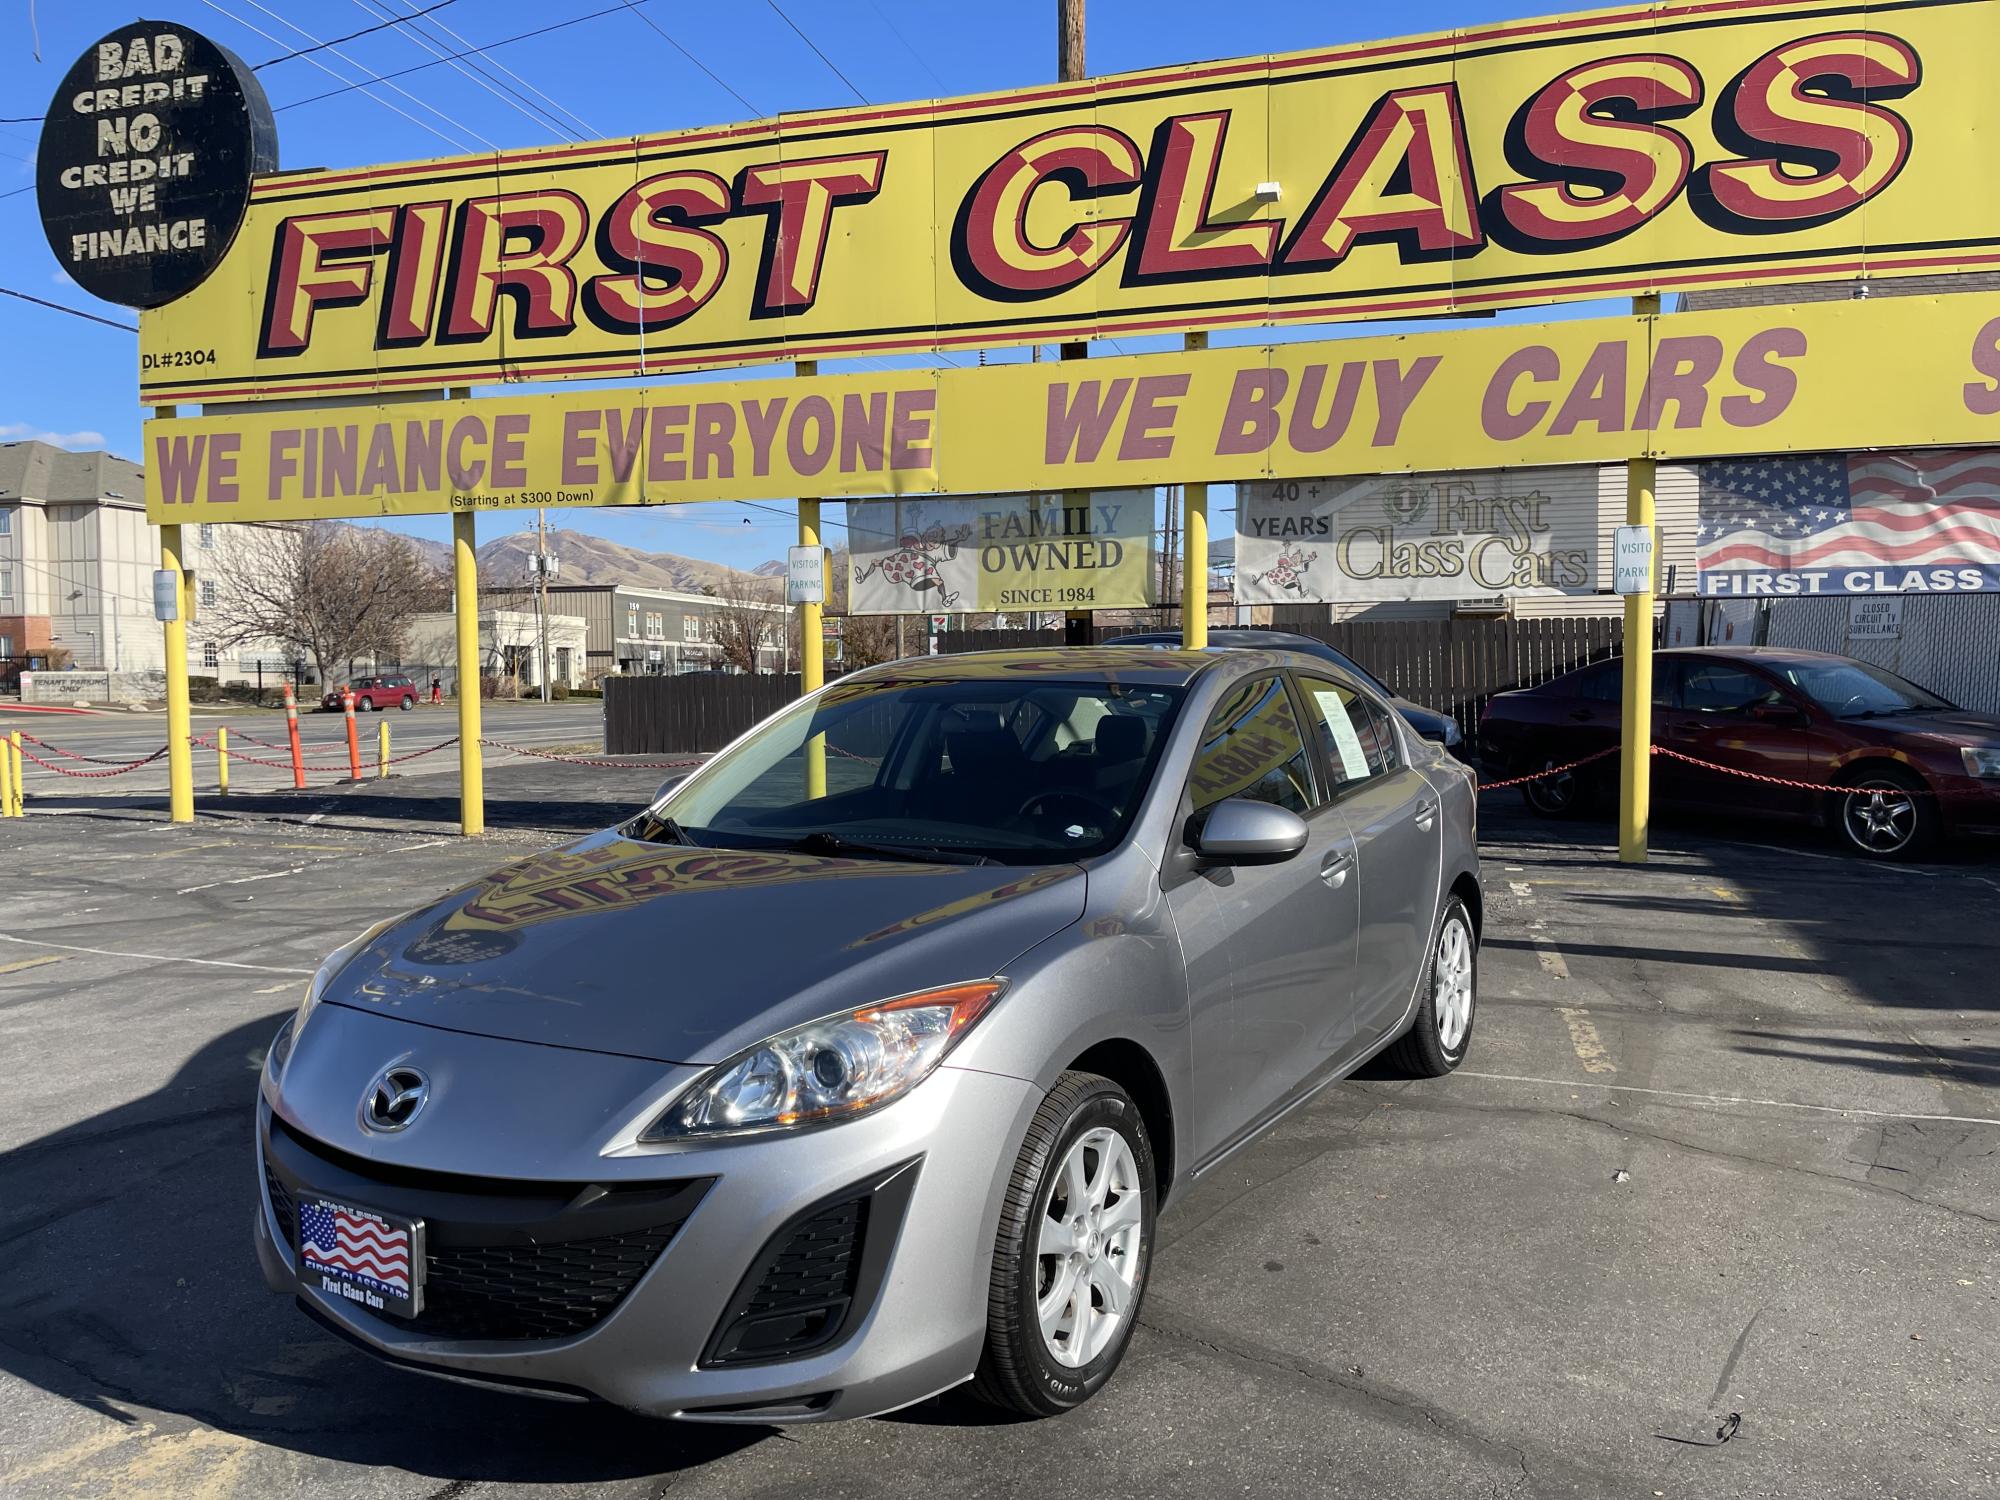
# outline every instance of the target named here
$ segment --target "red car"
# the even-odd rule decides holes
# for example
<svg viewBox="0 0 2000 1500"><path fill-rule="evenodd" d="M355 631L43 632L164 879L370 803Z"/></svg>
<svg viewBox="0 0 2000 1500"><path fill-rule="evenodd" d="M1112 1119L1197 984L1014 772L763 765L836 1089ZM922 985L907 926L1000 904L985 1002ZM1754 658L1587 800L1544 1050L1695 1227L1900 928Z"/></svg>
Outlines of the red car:
<svg viewBox="0 0 2000 1500"><path fill-rule="evenodd" d="M350 684L357 712L379 711L391 708L406 710L414 708L418 701L418 691L411 678L401 675L359 677ZM335 690L327 693L323 699L323 708L339 712L342 708L341 692Z"/></svg>
<svg viewBox="0 0 2000 1500"><path fill-rule="evenodd" d="M1724 774L1660 754L1651 761L1654 804L1828 825L1858 854L1883 858L1913 857L1945 834L2000 833L2000 718L1967 711L1880 667L1837 655L1771 648L1703 648L1659 652L1654 659L1653 724L1655 745L1702 761L1800 786ZM1496 779L1567 765L1620 742L1622 661L1612 659L1582 668L1537 687L1494 695L1487 705L1478 734L1482 763ZM1618 757L1610 756L1586 768L1531 783L1522 789L1529 806L1549 816L1565 815L1604 801L1616 786Z"/></svg>

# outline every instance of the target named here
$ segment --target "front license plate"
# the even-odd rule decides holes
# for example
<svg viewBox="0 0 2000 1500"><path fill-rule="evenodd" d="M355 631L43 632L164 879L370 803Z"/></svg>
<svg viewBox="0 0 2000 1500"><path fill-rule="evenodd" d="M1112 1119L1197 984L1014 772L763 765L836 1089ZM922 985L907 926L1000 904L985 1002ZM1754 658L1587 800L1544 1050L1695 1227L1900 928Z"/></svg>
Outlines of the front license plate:
<svg viewBox="0 0 2000 1500"><path fill-rule="evenodd" d="M413 1318L422 1307L424 1221L380 1212L308 1193L300 1196L298 1220L300 1276L325 1294L352 1302L374 1313L403 1318Z"/></svg>

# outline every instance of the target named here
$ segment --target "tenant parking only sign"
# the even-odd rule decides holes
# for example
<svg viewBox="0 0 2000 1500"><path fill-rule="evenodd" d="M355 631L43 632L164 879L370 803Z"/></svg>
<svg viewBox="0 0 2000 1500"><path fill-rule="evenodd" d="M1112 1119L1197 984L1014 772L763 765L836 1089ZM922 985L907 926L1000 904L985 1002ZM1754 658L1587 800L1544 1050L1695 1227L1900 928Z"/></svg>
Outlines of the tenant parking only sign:
<svg viewBox="0 0 2000 1500"><path fill-rule="evenodd" d="M155 404L402 392L481 383L646 375L744 363L1286 323L1436 314L1703 287L1974 269L2000 263L2000 192L1981 152L2000 132L1990 61L2000 47L2000 0L1923 0L1895 5L1797 0L1701 0L1483 25L1449 33L1191 65L986 95L794 115L757 123L423 162L262 176L225 262L193 292L142 317L142 400Z"/></svg>

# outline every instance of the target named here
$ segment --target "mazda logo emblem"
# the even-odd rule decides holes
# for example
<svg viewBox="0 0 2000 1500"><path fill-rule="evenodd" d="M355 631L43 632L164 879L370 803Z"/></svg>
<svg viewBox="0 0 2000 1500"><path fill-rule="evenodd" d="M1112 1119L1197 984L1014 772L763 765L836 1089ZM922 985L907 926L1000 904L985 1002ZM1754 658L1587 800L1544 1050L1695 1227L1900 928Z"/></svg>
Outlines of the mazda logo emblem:
<svg viewBox="0 0 2000 1500"><path fill-rule="evenodd" d="M422 1071L406 1065L398 1065L385 1070L373 1083L363 1101L363 1122L369 1129L380 1132L400 1131L410 1125L422 1110L429 1096L429 1080Z"/></svg>

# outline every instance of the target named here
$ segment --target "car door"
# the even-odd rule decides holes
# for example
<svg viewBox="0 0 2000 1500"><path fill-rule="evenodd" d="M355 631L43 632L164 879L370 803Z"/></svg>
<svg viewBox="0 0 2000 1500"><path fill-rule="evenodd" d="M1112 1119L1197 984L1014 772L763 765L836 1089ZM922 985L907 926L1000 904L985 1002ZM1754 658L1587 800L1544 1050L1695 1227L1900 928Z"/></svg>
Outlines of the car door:
<svg viewBox="0 0 2000 1500"><path fill-rule="evenodd" d="M1358 891L1357 990L1351 1047L1366 1047L1402 1022L1426 958L1439 898L1442 840L1439 793L1407 759L1394 712L1352 684L1302 672L1298 683L1311 706L1334 792L1333 807L1343 815L1354 841Z"/></svg>
<svg viewBox="0 0 2000 1500"><path fill-rule="evenodd" d="M1765 816L1806 817L1814 813L1815 793L1775 782L1813 780L1817 749L1809 715L1778 682L1743 664L1721 657L1692 656L1680 659L1679 691L1671 705L1656 708L1656 741L1663 747L1706 762L1777 780L1760 781L1692 766L1668 756L1656 757L1656 786L1664 800L1727 811L1743 811Z"/></svg>
<svg viewBox="0 0 2000 1500"><path fill-rule="evenodd" d="M1246 797L1287 807L1307 821L1309 840L1300 854L1280 863L1256 866L1170 868L1162 886L1184 951L1189 989L1196 1160L1207 1158L1246 1133L1340 1054L1353 1027L1357 908L1351 837L1340 811L1329 805L1318 781L1298 706L1281 674L1265 674L1232 686L1206 725L1186 783L1184 828L1198 829L1205 812L1226 798Z"/></svg>

